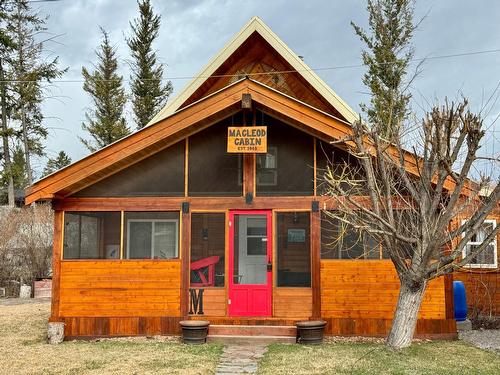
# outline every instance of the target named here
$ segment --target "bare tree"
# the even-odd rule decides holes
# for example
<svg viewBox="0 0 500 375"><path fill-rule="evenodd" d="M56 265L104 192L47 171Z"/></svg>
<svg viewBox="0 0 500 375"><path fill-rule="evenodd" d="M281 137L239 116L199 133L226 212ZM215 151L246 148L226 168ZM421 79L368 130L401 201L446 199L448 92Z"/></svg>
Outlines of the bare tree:
<svg viewBox="0 0 500 375"><path fill-rule="evenodd" d="M466 246L491 211L498 207L500 196L500 183L486 194L481 194L485 186L491 186L491 181L486 177L475 183L469 179L471 169L477 160L481 141L485 134L481 117L469 111L467 100L456 105L447 103L441 107L434 107L417 128L419 142L413 144L412 153L405 151L400 131L389 141L383 138L378 126L368 126L360 121L353 125L352 135L338 142L346 145L359 163L345 163L339 168L330 168L324 176L329 187L328 193L337 204L338 210L327 213L333 218L373 237L379 242L394 264L401 284L398 301L387 343L391 347L398 349L409 346L415 330L419 310L426 287L430 280L452 272L469 263L494 240L500 227L492 228L481 245L473 248ZM468 217L462 224L455 221L458 216Z"/></svg>
<svg viewBox="0 0 500 375"><path fill-rule="evenodd" d="M38 205L22 208L5 208L0 211L0 282L30 283L37 278L48 277L50 273L53 226L53 213L50 205Z"/></svg>

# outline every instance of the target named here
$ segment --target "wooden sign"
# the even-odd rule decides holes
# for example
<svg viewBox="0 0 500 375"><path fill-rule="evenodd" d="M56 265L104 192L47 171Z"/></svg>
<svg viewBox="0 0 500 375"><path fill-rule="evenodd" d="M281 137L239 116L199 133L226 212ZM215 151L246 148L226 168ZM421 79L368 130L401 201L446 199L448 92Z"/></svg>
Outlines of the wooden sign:
<svg viewBox="0 0 500 375"><path fill-rule="evenodd" d="M267 126L254 126L252 127L228 127L227 153L267 153Z"/></svg>

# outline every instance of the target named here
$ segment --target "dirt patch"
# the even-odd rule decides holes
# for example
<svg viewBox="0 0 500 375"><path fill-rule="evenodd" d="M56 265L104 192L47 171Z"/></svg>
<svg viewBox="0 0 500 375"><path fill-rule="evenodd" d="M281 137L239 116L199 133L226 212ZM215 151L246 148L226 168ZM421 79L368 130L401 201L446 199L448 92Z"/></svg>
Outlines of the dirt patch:
<svg viewBox="0 0 500 375"><path fill-rule="evenodd" d="M17 305L32 304L47 303L51 301L50 297L45 297L47 298L30 298L26 299L16 298L10 298L0 299L0 306L12 306Z"/></svg>
<svg viewBox="0 0 500 375"><path fill-rule="evenodd" d="M180 344L176 338L134 338L104 339L92 341L72 341L50 346L46 342L46 330L50 306L49 302L37 302L25 304L0 305L0 374L115 374L119 373L128 374L209 374L213 373L222 351L222 345L210 344L195 346Z"/></svg>

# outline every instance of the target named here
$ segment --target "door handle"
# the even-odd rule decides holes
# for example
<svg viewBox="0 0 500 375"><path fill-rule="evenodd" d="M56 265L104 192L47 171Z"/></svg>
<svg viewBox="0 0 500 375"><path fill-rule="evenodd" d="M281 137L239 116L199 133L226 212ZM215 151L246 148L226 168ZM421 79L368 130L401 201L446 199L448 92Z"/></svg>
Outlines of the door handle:
<svg viewBox="0 0 500 375"><path fill-rule="evenodd" d="M272 270L272 264L273 263L269 262L267 264L267 272L271 272Z"/></svg>

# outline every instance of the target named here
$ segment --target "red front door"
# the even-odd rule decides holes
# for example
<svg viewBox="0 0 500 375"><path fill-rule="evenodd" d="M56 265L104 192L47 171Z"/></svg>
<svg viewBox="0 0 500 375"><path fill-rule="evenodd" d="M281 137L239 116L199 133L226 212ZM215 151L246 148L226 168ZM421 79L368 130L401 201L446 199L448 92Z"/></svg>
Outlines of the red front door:
<svg viewBox="0 0 500 375"><path fill-rule="evenodd" d="M229 295L228 308L230 316L271 316L272 271L271 267L272 259L271 211L230 211L229 230Z"/></svg>

